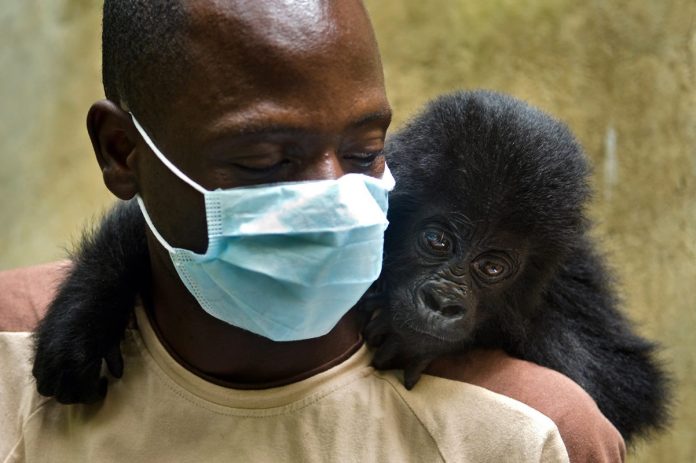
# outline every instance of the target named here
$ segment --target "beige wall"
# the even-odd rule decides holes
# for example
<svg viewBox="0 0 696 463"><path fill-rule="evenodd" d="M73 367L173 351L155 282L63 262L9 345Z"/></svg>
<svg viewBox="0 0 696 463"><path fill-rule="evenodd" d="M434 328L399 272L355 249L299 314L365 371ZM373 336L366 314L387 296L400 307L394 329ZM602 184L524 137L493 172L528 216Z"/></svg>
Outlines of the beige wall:
<svg viewBox="0 0 696 463"><path fill-rule="evenodd" d="M103 96L100 80L100 7L92 0L0 0L0 154L0 269L53 260L65 255L64 247L79 235L80 226L106 203L109 197L100 180L100 175L85 128L86 112L91 102Z"/></svg>
<svg viewBox="0 0 696 463"><path fill-rule="evenodd" d="M676 421L670 432L635 450L631 462L696 462L696 338L696 218L696 4L691 0L587 0L583 2L558 0L367 0L381 45L389 93L399 124L431 96L455 88L486 87L510 92L568 121L594 161L596 196L592 209L598 233L620 278L626 307L644 334L661 340L665 346L663 356L677 376L679 405L675 410ZM0 10L0 250L0 269L58 259L83 224L111 200L105 191L84 130L85 112L92 101L102 96L99 79L99 7L89 0L3 0Z"/></svg>

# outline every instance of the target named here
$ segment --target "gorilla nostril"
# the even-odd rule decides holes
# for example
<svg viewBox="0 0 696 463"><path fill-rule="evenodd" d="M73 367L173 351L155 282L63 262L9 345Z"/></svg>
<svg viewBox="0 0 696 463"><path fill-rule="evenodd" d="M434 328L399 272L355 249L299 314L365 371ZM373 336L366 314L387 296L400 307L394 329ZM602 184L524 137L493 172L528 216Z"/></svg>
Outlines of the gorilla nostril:
<svg viewBox="0 0 696 463"><path fill-rule="evenodd" d="M439 311L440 304L438 300L429 292L424 292L423 296L423 300L427 308L434 311Z"/></svg>
<svg viewBox="0 0 696 463"><path fill-rule="evenodd" d="M447 304L432 293L426 290L423 294L423 302L427 308L444 316L449 317L455 317L463 315L467 312L465 306L454 304Z"/></svg>
<svg viewBox="0 0 696 463"><path fill-rule="evenodd" d="M449 305L438 309L444 316L453 317L463 315L466 311L465 307L458 305Z"/></svg>

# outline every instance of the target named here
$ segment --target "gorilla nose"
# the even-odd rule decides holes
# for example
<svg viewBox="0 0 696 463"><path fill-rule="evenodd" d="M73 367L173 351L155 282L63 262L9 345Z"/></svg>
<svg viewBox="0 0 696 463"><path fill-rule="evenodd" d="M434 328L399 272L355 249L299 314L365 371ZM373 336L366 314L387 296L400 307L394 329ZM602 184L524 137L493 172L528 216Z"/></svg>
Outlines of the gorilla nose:
<svg viewBox="0 0 696 463"><path fill-rule="evenodd" d="M429 309L439 313L444 316L453 318L462 316L466 313L466 309L463 305L455 303L436 293L429 291L424 291L424 300L425 304Z"/></svg>
<svg viewBox="0 0 696 463"><path fill-rule="evenodd" d="M460 305L449 305L442 307L437 311L446 316L451 317L455 317L463 315L467 311L464 307Z"/></svg>

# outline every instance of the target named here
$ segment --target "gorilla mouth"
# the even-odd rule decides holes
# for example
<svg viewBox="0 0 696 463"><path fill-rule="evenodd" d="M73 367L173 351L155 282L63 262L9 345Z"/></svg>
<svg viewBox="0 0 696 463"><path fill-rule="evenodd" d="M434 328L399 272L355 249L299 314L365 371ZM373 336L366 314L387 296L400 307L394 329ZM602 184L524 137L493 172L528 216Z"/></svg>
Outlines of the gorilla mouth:
<svg viewBox="0 0 696 463"><path fill-rule="evenodd" d="M462 336L464 330L446 329L450 327L435 326L432 321L425 323L426 327L419 326L419 324L412 321L408 321L403 325L408 329L413 332L424 335L441 342L448 343L457 343L467 336Z"/></svg>

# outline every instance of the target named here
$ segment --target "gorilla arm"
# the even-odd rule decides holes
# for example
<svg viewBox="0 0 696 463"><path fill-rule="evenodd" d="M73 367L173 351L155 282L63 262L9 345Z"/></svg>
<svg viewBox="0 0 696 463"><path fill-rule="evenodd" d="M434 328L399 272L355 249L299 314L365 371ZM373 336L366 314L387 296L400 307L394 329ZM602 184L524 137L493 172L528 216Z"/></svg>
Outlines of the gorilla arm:
<svg viewBox="0 0 696 463"><path fill-rule="evenodd" d="M123 363L120 351L120 343L131 315L137 294L148 283L149 269L144 220L135 201L120 202L110 210L96 229L85 232L77 249L72 256L73 265L58 290L35 334L35 356L33 370L39 393L46 396L55 396L60 403L91 403L101 399L106 395L107 379L100 376L103 358L112 375L119 378L123 372Z"/></svg>

